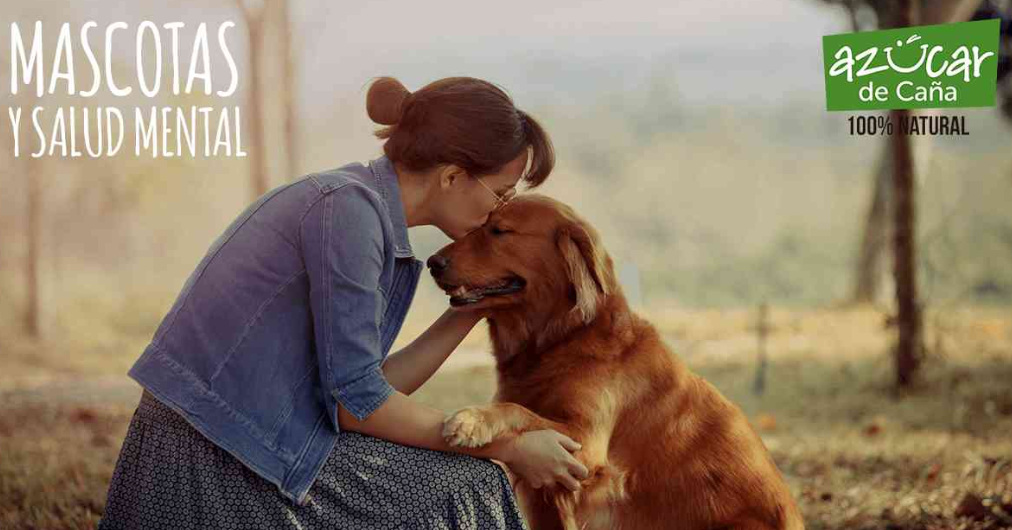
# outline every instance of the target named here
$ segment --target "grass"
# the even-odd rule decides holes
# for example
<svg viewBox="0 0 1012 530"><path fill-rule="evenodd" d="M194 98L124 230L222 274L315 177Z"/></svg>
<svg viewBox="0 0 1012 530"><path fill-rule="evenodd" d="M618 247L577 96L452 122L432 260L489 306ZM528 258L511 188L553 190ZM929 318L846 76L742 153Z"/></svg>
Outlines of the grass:
<svg viewBox="0 0 1012 530"><path fill-rule="evenodd" d="M920 382L902 395L892 390L892 366L887 352L894 332L875 309L771 310L766 348L769 354L766 390L762 397L752 393L756 362L755 312L747 310L707 311L650 307L646 312L681 357L746 411L763 437L801 505L809 529L931 529L1012 527L982 504L1012 504L1012 313L999 308L958 308L926 315L926 340L929 350ZM0 328L0 372L6 374L0 386L0 528L93 528L102 514L107 486L140 389L123 375L144 344L139 335L113 333L84 345L52 339L42 345L17 338L9 328ZM489 399L494 391L494 374L488 365L453 369L450 365L415 394L421 401L446 410ZM475 331L455 355L485 355L468 351L482 346L481 330ZM411 336L419 330L412 326L404 335Z"/></svg>

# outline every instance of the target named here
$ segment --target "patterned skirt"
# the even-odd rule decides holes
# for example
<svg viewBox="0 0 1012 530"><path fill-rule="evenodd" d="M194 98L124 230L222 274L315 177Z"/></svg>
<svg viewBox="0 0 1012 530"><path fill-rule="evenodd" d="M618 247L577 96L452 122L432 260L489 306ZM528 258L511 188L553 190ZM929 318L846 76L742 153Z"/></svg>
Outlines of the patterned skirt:
<svg viewBox="0 0 1012 530"><path fill-rule="evenodd" d="M131 529L450 529L527 529L505 471L495 462L463 455L410 447L349 431L343 432L309 491L310 503L301 507L284 497L277 488L198 432L185 419L145 390L132 418L108 490L105 512L98 530Z"/></svg>

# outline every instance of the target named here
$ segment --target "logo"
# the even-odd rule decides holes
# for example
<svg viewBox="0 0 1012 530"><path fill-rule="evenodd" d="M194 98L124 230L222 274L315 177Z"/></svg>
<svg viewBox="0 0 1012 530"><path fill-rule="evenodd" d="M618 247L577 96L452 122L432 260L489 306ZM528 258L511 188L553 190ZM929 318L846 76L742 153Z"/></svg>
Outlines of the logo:
<svg viewBox="0 0 1012 530"><path fill-rule="evenodd" d="M841 111L896 109L987 107L995 105L1000 23L999 18L978 21L823 36L823 48L827 111Z"/></svg>

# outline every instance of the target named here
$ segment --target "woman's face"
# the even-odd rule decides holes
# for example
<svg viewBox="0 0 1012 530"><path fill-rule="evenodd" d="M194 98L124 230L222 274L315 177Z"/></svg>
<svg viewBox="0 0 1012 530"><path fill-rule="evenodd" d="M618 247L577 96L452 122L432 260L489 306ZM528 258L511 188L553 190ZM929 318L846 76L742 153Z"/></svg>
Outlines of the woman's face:
<svg viewBox="0 0 1012 530"><path fill-rule="evenodd" d="M527 164L528 151L524 150L519 156L504 166L499 173L484 175L479 179L472 177L456 166L449 166L439 173L439 185L438 196L433 205L433 223L451 239L458 240L471 231L480 227L485 223L489 215L499 205L496 195L500 197L508 196L517 185Z"/></svg>

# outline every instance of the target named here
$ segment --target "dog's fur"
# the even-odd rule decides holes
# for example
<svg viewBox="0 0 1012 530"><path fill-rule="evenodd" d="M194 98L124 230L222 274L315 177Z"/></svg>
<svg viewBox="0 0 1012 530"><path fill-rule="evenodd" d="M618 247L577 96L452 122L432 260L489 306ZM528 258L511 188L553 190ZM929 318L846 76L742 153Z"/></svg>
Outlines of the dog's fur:
<svg viewBox="0 0 1012 530"><path fill-rule="evenodd" d="M519 292L482 297L469 305L486 316L497 366L498 390L494 404L462 409L447 418L443 434L452 445L480 446L499 438L551 427L583 444L575 454L591 471L578 493L559 487L534 489L521 481L517 485L518 498L533 529L640 530L659 528L700 529L803 529L803 523L790 492L767 451L742 412L707 382L694 374L665 346L654 326L630 310L615 277L612 260L601 245L596 231L568 206L542 195L526 194L491 215L485 226L436 253L446 261L444 270L432 270L438 284L451 295L451 304L460 305L463 291L522 278L525 283Z"/></svg>

